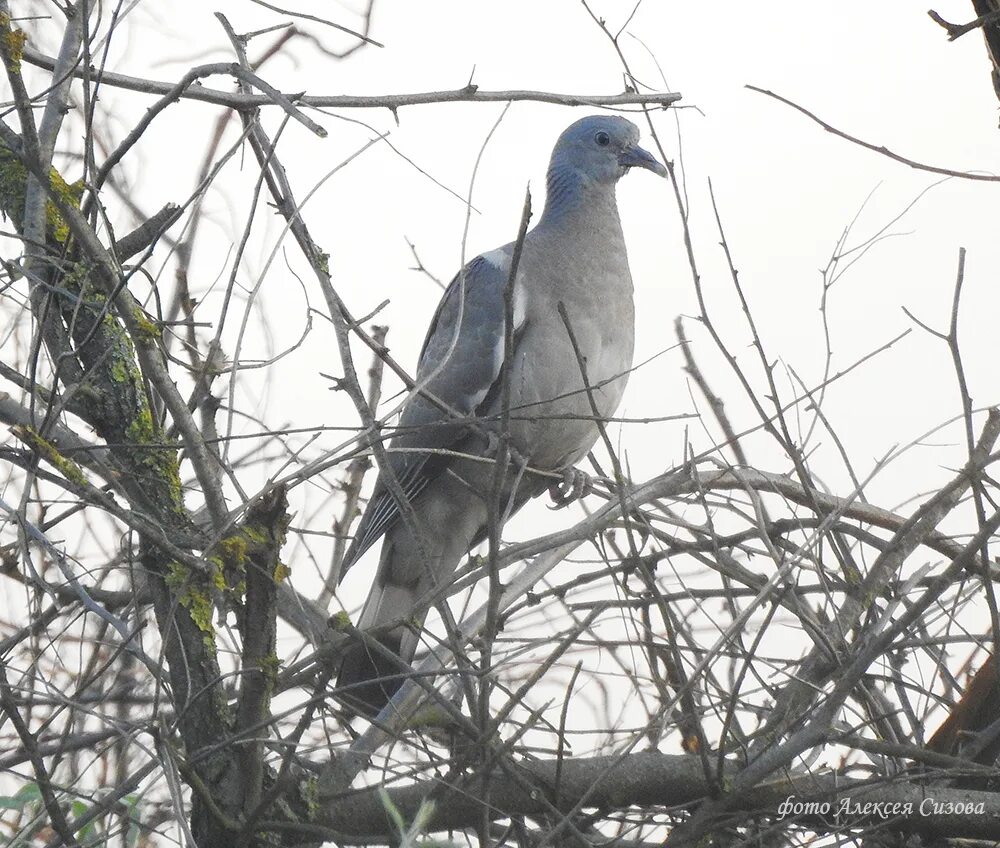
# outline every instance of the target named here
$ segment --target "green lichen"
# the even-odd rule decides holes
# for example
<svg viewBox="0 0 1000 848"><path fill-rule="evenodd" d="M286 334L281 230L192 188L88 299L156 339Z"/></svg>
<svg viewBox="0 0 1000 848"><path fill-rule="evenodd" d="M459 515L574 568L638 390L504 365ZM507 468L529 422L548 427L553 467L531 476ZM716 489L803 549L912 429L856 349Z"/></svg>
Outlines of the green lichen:
<svg viewBox="0 0 1000 848"><path fill-rule="evenodd" d="M237 530L217 542L205 558L212 565L212 577L215 588L224 593L229 599L239 601L246 595L246 575L248 560L258 552L269 550L272 544L270 535L258 525L250 524ZM279 565L275 570L274 577L279 583L289 572Z"/></svg>
<svg viewBox="0 0 1000 848"><path fill-rule="evenodd" d="M113 358L110 364L109 372L114 382L119 384L127 382L132 376L132 369L129 368L127 363L118 358Z"/></svg>
<svg viewBox="0 0 1000 848"><path fill-rule="evenodd" d="M167 438L153 415L137 359L134 340L110 306L107 295L94 287L95 269L91 263L77 262L63 266L58 288L71 294L56 301L79 347L77 352L87 377L76 398L87 407L101 437L112 447L118 465L130 483L129 495L175 526L186 526L177 444ZM23 231L28 173L14 150L0 143L0 211L10 218L16 229ZM82 181L70 185L54 167L50 172L44 211L47 242L66 244L72 235L67 221L59 211L59 207L78 207L84 188ZM161 335L156 323L138 309L130 326L137 342ZM9 21L0 16L0 53L9 52L11 33ZM75 465L63 465L60 470L76 483L83 479Z"/></svg>
<svg viewBox="0 0 1000 848"><path fill-rule="evenodd" d="M244 530L238 530L217 543L208 559L214 566L213 575L216 588L232 600L239 601L244 597L246 590L246 566L250 543Z"/></svg>
<svg viewBox="0 0 1000 848"><path fill-rule="evenodd" d="M245 526L242 531L249 541L257 545L268 545L270 540L267 532L262 528L253 524Z"/></svg>
<svg viewBox="0 0 1000 848"><path fill-rule="evenodd" d="M82 197L84 186L82 180L69 185L55 168L51 168L49 181L53 191L67 207L78 207ZM70 235L69 225L53 202L46 201L46 213L47 223L52 236L61 244L65 244Z"/></svg>
<svg viewBox="0 0 1000 848"><path fill-rule="evenodd" d="M217 542L207 558L225 577L224 585L219 588L241 599L244 595L246 588L245 579L248 560L253 557L268 556L275 547L280 547L284 540L287 524L280 523L274 527L266 527L258 523L251 522ZM290 573L290 568L279 561L272 570L272 577L277 584L283 582Z"/></svg>
<svg viewBox="0 0 1000 848"><path fill-rule="evenodd" d="M126 429L126 434L133 447L131 451L131 458L133 466L143 471L159 485L165 487L171 505L178 514L183 514L183 497L177 448L172 444L164 444L165 436L155 422L148 404L143 395L139 407ZM122 368L135 368L134 361L127 362L122 358ZM126 379L131 379L131 370L129 370ZM112 376L115 372L112 364Z"/></svg>
<svg viewBox="0 0 1000 848"><path fill-rule="evenodd" d="M315 776L311 776L299 782L298 787L299 794L304 804L309 815L310 820L314 820L321 810L319 786L319 779Z"/></svg>
<svg viewBox="0 0 1000 848"><path fill-rule="evenodd" d="M215 655L216 651L213 621L214 606L208 584L208 578L177 562L169 563L164 580L167 586L173 591L178 604L186 610L194 623L203 634L203 645L208 653Z"/></svg>
<svg viewBox="0 0 1000 848"><path fill-rule="evenodd" d="M24 198L27 173L20 161L6 146L0 145L0 204L5 214L13 219L16 225L20 227L24 209Z"/></svg>
<svg viewBox="0 0 1000 848"><path fill-rule="evenodd" d="M276 653L272 653L260 658L259 663L259 667L266 683L268 695L272 693L276 684L279 670L280 672L281 662Z"/></svg>
<svg viewBox="0 0 1000 848"><path fill-rule="evenodd" d="M151 411L147 405L143 405L143 407L139 413L127 426L127 434L135 443L146 444L150 442L156 433L156 428L153 420Z"/></svg>
<svg viewBox="0 0 1000 848"><path fill-rule="evenodd" d="M7 147L0 143L0 209L11 218L19 230L23 225L26 187L28 172L18 157ZM51 168L49 181L52 191L68 206L78 206L84 189L82 181L71 184L67 183L56 168ZM65 244L70 235L69 225L56 206L51 200L46 200L45 206L46 228L46 236L61 244ZM0 44L4 37L0 32Z"/></svg>
<svg viewBox="0 0 1000 848"><path fill-rule="evenodd" d="M197 627L204 633L214 633L213 617L214 607L210 593L203 588L199 589L191 585L179 600L182 605L187 609Z"/></svg>
<svg viewBox="0 0 1000 848"><path fill-rule="evenodd" d="M0 49L7 69L16 74L20 72L24 46L27 40L27 34L22 30L11 27L11 17L6 14L0 14Z"/></svg>
<svg viewBox="0 0 1000 848"><path fill-rule="evenodd" d="M248 550L248 540L246 536L242 531L227 537L220 541L218 546L227 560L232 564L237 565L244 565Z"/></svg>
<svg viewBox="0 0 1000 848"><path fill-rule="evenodd" d="M141 385L141 374L136 363L135 347L128 333L115 316L110 308L106 294L94 288L91 279L94 272L92 265L83 261L75 264L62 277L63 286L71 292L78 293L94 321L100 320L101 337L98 343L102 348L102 368L121 391ZM133 422L132 426L142 426L144 441L150 441L154 429L151 415L147 421Z"/></svg>
<svg viewBox="0 0 1000 848"><path fill-rule="evenodd" d="M74 265L63 277L64 287L80 296L94 321L100 320L99 332L92 334L91 344L98 346L99 356L94 369L94 378L102 389L103 396L97 403L106 404L114 399L119 408L100 417L115 421L126 421L124 432L107 434L110 441L126 443L122 450L127 452L129 469L139 478L146 491L157 495L160 503L179 517L183 517L183 500L177 446L168 440L153 416L137 362L135 346L129 333L109 308L107 295L93 287L91 280L94 272L90 264L81 262ZM142 327L155 331L155 325L144 317Z"/></svg>
<svg viewBox="0 0 1000 848"><path fill-rule="evenodd" d="M176 591L182 587L186 581L189 569L177 562L172 562L168 564L164 577L164 581L168 588Z"/></svg>
<svg viewBox="0 0 1000 848"><path fill-rule="evenodd" d="M135 307L133 311L133 316L136 323L136 331L142 338L153 341L159 340L162 334L160 329L156 323L152 321L143 309Z"/></svg>
<svg viewBox="0 0 1000 848"><path fill-rule="evenodd" d="M350 617L347 612L342 610L330 616L328 620L328 624L331 629L336 632L341 632L347 629L351 624Z"/></svg>
<svg viewBox="0 0 1000 848"><path fill-rule="evenodd" d="M54 467L70 482L82 488L88 486L88 480L79 465L61 454L54 444L45 439L31 427L23 426L12 427L12 432L36 453Z"/></svg>
<svg viewBox="0 0 1000 848"><path fill-rule="evenodd" d="M219 591L224 591L227 587L224 572L224 561L219 557L210 555L205 557L205 561L209 564L210 568L209 578L213 588Z"/></svg>
<svg viewBox="0 0 1000 848"><path fill-rule="evenodd" d="M66 278L67 288L80 292L88 307L101 318L100 341L102 352L99 366L119 399L131 398L133 402L124 404L125 408L112 417L128 422L123 433L127 448L130 468L144 480L148 491L158 493L161 501L165 493L167 506L179 517L183 517L183 496L177 446L167 438L153 416L143 384L141 372L137 363L135 346L129 333L108 307L107 295L93 289L90 284L92 269L81 262ZM138 308L135 313L143 315L137 333L159 335L155 325Z"/></svg>

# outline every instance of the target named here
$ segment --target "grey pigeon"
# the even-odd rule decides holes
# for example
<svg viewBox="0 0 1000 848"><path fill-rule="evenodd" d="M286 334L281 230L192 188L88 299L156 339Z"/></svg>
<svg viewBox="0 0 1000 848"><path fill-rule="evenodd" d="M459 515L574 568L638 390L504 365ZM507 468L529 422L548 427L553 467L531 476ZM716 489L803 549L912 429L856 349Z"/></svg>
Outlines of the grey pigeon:
<svg viewBox="0 0 1000 848"><path fill-rule="evenodd" d="M358 642L344 656L338 679L339 695L353 708L374 716L403 683L415 652L429 597L448 582L464 554L487 538L489 520L501 410L505 314L504 294L515 244L511 243L472 259L449 285L432 320L419 358L415 389L406 402L388 455L391 469L413 509L419 533L416 539L387 486L383 469L344 561L342 574L384 535L379 565L358 625L399 659ZM509 445L513 458L501 499L500 515L508 516L548 487L552 480L517 471L523 465L546 471L568 472L591 448L599 436L592 401L603 419L613 415L623 395L632 361L634 340L633 289L615 197L616 182L633 166L666 176L666 168L638 145L639 130L620 116L598 115L576 121L561 134L553 151L547 175L547 200L539 222L524 238L513 291L513 354L509 369ZM575 352L567 321L580 351ZM488 460L463 459L455 453Z"/></svg>

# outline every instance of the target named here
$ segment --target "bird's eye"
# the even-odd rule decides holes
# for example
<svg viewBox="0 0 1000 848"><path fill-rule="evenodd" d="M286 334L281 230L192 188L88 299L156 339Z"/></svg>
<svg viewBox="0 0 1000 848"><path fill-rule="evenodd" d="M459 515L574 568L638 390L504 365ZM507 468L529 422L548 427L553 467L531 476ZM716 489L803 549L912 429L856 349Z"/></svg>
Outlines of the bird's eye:
<svg viewBox="0 0 1000 848"><path fill-rule="evenodd" d="M603 131L598 131L595 136L595 142L600 146L607 146L610 142L610 137L608 133Z"/></svg>

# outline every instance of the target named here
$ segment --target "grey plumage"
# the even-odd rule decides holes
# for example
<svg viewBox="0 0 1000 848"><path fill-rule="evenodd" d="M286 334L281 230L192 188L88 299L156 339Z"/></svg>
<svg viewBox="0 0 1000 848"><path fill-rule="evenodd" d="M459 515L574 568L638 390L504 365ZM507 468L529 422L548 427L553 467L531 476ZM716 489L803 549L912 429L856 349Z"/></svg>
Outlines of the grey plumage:
<svg viewBox="0 0 1000 848"><path fill-rule="evenodd" d="M453 456L487 457L495 442L487 434L499 432L504 343L504 291L510 272L513 243L474 258L451 282L434 316L419 359L415 389L405 405L389 455L390 467L413 509L420 533L415 539L381 475L344 560L343 574L384 534L378 569L357 627L370 631L399 661L358 643L346 652L337 683L345 700L367 713L376 713L399 687L417 646L428 594L446 584L464 554L487 536L494 463ZM613 415L622 397L632 360L634 315L631 278L615 198L615 183L631 167L642 167L664 176L667 170L638 145L638 128L618 116L592 116L573 123L557 140L548 171L546 205L538 224L524 239L513 292L513 355L509 370L509 446L534 469L566 470L588 453L599 435L591 400L603 419ZM546 488L549 481L511 469L501 496L502 511L511 514ZM589 396L579 361L559 309L561 303L585 362Z"/></svg>

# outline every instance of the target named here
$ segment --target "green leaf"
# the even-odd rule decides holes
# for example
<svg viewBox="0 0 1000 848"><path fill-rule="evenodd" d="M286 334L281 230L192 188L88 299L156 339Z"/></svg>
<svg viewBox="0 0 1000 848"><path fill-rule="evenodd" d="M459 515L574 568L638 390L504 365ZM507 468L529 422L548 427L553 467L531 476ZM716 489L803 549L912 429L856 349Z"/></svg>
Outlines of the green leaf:
<svg viewBox="0 0 1000 848"><path fill-rule="evenodd" d="M141 818L139 814L139 806L142 796L138 794L130 794L123 799L128 809L129 826L125 835L125 843L128 848L134 848L138 843L142 830L140 826L141 822Z"/></svg>
<svg viewBox="0 0 1000 848"><path fill-rule="evenodd" d="M33 782L23 785L14 796L0 796L0 809L20 810L29 804L38 801L42 799L41 791L37 784Z"/></svg>
<svg viewBox="0 0 1000 848"><path fill-rule="evenodd" d="M77 799L71 802L70 809L74 819L78 818L86 813L90 809L90 805L81 800ZM88 838L96 833L96 820L90 822L80 829L75 832L80 838Z"/></svg>
<svg viewBox="0 0 1000 848"><path fill-rule="evenodd" d="M406 830L406 825L401 813L392 801L389 795L385 789L380 787L378 791L380 800L384 808L392 819L398 831L402 835Z"/></svg>

